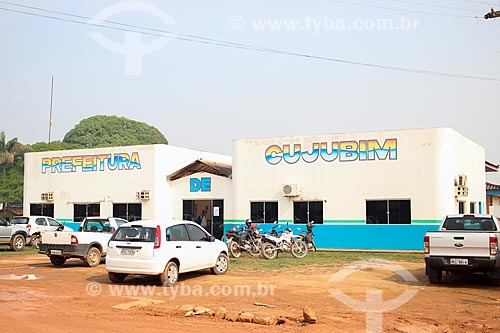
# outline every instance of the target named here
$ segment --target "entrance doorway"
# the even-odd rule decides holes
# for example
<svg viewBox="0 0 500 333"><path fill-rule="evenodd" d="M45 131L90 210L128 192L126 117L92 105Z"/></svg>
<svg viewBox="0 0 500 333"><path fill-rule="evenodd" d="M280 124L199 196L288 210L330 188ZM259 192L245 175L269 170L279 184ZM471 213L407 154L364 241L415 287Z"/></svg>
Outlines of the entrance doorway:
<svg viewBox="0 0 500 333"><path fill-rule="evenodd" d="M224 227L223 224L224 218L223 200L218 200L201 199L197 200L183 200L183 219L196 222L202 226L217 239L222 239ZM205 218L206 220L206 227L205 224Z"/></svg>

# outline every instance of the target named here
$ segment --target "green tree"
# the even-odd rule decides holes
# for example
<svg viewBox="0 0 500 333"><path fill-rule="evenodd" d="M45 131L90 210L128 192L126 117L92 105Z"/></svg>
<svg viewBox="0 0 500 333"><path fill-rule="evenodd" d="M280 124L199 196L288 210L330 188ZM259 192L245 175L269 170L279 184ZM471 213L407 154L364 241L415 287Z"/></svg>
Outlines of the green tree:
<svg viewBox="0 0 500 333"><path fill-rule="evenodd" d="M65 135L62 143L77 145L83 148L107 147L154 144L168 144L167 140L159 130L152 126L122 117L98 115L83 120Z"/></svg>
<svg viewBox="0 0 500 333"><path fill-rule="evenodd" d="M18 142L17 137L7 141L3 130L0 134L0 194L5 208L7 205L8 201L22 201L23 177L23 165L24 167L23 153L29 149L29 147ZM4 209L4 215L7 213Z"/></svg>
<svg viewBox="0 0 500 333"><path fill-rule="evenodd" d="M50 143L50 145L46 142L38 142L29 146L31 147L30 151L33 152L55 151L62 150L68 150L75 149L84 148L84 147L78 144L69 144L59 141L54 141Z"/></svg>

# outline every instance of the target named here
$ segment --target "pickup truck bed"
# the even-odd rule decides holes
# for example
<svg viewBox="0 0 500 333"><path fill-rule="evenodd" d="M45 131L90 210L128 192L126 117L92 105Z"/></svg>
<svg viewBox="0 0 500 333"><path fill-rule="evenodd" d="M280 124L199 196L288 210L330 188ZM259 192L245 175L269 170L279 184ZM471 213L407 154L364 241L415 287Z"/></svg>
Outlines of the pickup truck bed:
<svg viewBox="0 0 500 333"><path fill-rule="evenodd" d="M488 274L495 285L500 284L500 255L498 250L499 228L499 224L496 217L489 215L459 215L447 216L443 221L439 231L429 232L425 235L424 242L424 251L426 267L426 274L431 283L440 283L441 281L443 272L449 272L459 274L468 272L473 273L479 272Z"/></svg>
<svg viewBox="0 0 500 333"><path fill-rule="evenodd" d="M49 256L51 263L56 266L62 266L68 258L81 258L89 267L97 266L105 256L107 251L107 245L113 233L119 226L127 221L116 218L103 218L89 217L82 222L78 232L68 231L50 231L42 232L41 240L39 248L39 253Z"/></svg>

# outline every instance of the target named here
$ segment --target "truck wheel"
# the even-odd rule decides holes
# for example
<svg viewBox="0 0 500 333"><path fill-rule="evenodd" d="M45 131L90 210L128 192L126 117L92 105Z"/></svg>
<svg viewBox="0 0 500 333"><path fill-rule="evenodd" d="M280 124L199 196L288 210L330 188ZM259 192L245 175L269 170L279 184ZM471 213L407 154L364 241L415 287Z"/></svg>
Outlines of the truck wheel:
<svg viewBox="0 0 500 333"><path fill-rule="evenodd" d="M17 252L23 250L23 249L25 245L25 240L24 236L20 234L17 234L13 236L10 243L10 248L15 251Z"/></svg>
<svg viewBox="0 0 500 333"><path fill-rule="evenodd" d="M437 284L441 283L442 277L442 271L438 271L437 275L433 276L428 276L428 278L429 282L433 284Z"/></svg>
<svg viewBox="0 0 500 333"><path fill-rule="evenodd" d="M127 274L116 273L108 272L108 276L111 282L115 283L119 283L123 282L127 275Z"/></svg>
<svg viewBox="0 0 500 333"><path fill-rule="evenodd" d="M176 263L172 261L171 261L167 263L167 264L164 271L160 276L160 280L162 284L162 286L171 287L175 285L178 279L179 271L178 272L178 267Z"/></svg>
<svg viewBox="0 0 500 333"><path fill-rule="evenodd" d="M101 254L100 250L96 247L91 247L87 253L87 254L85 258L85 263L90 267L94 267L98 266L101 260Z"/></svg>
<svg viewBox="0 0 500 333"><path fill-rule="evenodd" d="M66 261L66 258L62 256L50 256L50 260L53 265L56 266L63 266Z"/></svg>

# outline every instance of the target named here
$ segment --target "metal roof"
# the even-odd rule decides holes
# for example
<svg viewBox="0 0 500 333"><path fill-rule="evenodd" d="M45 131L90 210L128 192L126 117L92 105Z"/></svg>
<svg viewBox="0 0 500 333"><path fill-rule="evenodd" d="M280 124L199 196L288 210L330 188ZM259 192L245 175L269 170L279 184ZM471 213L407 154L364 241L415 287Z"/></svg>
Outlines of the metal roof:
<svg viewBox="0 0 500 333"><path fill-rule="evenodd" d="M499 170L499 165L495 165L487 161L485 161L485 171L488 172L498 172Z"/></svg>
<svg viewBox="0 0 500 333"><path fill-rule="evenodd" d="M489 191L496 191L500 190L500 185L490 183L486 182L486 190Z"/></svg>
<svg viewBox="0 0 500 333"><path fill-rule="evenodd" d="M173 173L168 176L168 180L173 181L190 175L196 173L200 172L204 172L224 177L231 178L232 174L232 165L218 162L211 161L199 159Z"/></svg>

